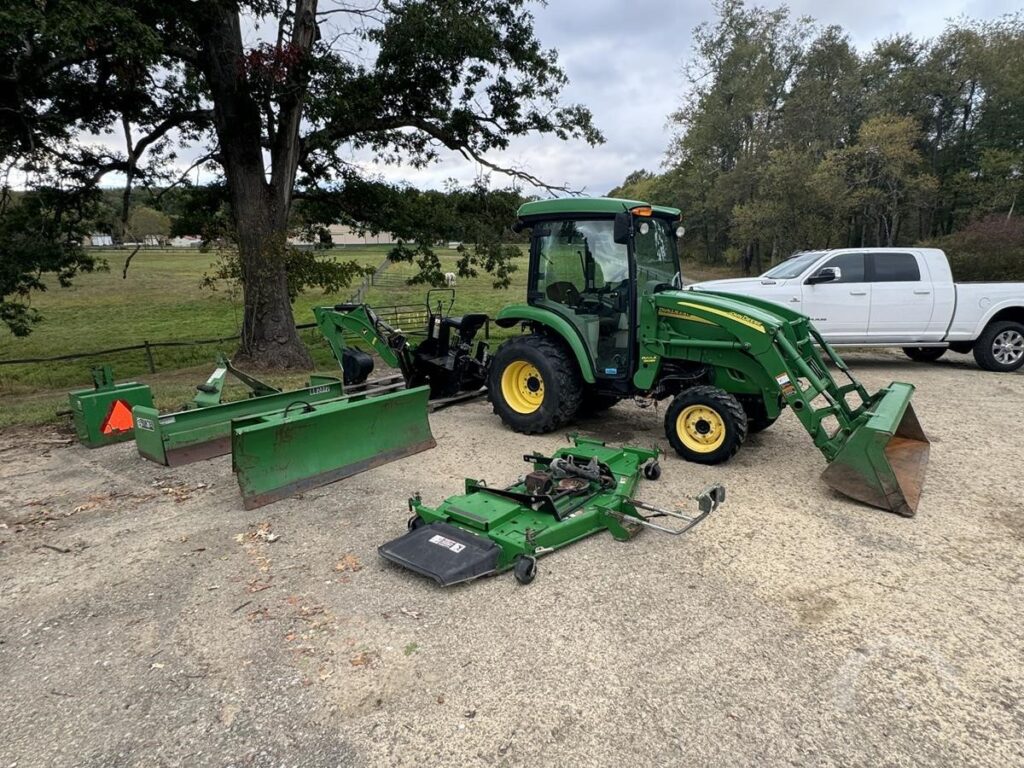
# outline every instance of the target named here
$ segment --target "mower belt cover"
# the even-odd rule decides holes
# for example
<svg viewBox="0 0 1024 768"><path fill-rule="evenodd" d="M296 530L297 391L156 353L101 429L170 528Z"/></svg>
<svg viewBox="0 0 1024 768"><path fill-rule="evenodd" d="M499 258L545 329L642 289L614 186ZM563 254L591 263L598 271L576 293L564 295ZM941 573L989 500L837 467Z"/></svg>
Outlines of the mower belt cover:
<svg viewBox="0 0 1024 768"><path fill-rule="evenodd" d="M226 454L231 451L231 420L282 411L296 404L308 404L344 397L344 392L341 381L335 377L311 376L308 386L302 389L272 394L161 415L150 403L135 408L133 412L136 425L136 441L138 452L142 457L166 466L177 466Z"/></svg>
<svg viewBox="0 0 1024 768"><path fill-rule="evenodd" d="M115 383L111 365L104 365L92 369L93 387L71 391L69 397L77 437L83 445L93 448L131 439L134 433L133 406L153 406L152 394L148 385L136 382Z"/></svg>
<svg viewBox="0 0 1024 768"><path fill-rule="evenodd" d="M573 446L558 450L550 457L533 454L523 458L533 463L533 471L509 488L491 488L479 481L466 479L466 494L450 497L435 508L427 507L418 496L410 500L409 532L379 547L382 557L447 586L514 568L517 580L525 584L535 578L537 557L606 529L618 540L629 540L644 526L668 533L681 534L704 519L725 499L721 486L713 486L697 497L700 514L694 517L653 507L633 498L641 474L652 480L660 476L657 449L607 446L602 442L575 437ZM650 522L654 517L673 517L685 521L683 526L672 529ZM656 514L645 516L642 509Z"/></svg>
<svg viewBox="0 0 1024 768"><path fill-rule="evenodd" d="M854 429L821 476L824 482L834 489L862 502L909 517L915 514L922 491L931 446L921 427L910 400L915 387L907 383L894 382L879 393L878 399L868 410L866 420Z"/></svg>
<svg viewBox="0 0 1024 768"><path fill-rule="evenodd" d="M385 394L364 393L322 403L296 403L281 412L234 421L231 434L233 466L246 509L252 509L434 447L436 443L431 433L427 415L429 388L424 386Z"/></svg>

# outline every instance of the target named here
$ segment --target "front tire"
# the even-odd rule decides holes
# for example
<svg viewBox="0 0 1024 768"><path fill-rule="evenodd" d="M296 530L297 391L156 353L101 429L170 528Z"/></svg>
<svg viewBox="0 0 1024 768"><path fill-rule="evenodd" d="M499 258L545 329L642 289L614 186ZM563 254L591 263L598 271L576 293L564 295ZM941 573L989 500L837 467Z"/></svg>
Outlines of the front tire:
<svg viewBox="0 0 1024 768"><path fill-rule="evenodd" d="M1024 325L1010 320L990 323L975 342L973 353L978 365L985 370L999 372L1012 372L1024 365Z"/></svg>
<svg viewBox="0 0 1024 768"><path fill-rule="evenodd" d="M738 451L747 436L747 415L736 398L723 390L712 386L697 386L686 390L676 396L667 410L665 418L665 431L670 444L681 457L689 461L704 464L718 464L726 461Z"/></svg>
<svg viewBox="0 0 1024 768"><path fill-rule="evenodd" d="M488 396L495 412L505 424L517 432L528 434L546 433L557 429L572 419L579 410L583 394L583 381L575 359L562 343L544 335L534 334L512 339L502 344L492 359L488 379Z"/></svg>
<svg viewBox="0 0 1024 768"><path fill-rule="evenodd" d="M902 350L907 357L916 362L935 362L943 356L948 349L945 347L903 347Z"/></svg>

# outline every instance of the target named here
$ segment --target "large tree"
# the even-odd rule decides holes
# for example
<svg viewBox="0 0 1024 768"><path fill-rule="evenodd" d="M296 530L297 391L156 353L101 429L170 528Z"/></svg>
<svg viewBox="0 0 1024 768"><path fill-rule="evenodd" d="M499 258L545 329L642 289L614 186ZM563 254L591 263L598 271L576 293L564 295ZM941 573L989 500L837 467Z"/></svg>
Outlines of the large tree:
<svg viewBox="0 0 1024 768"><path fill-rule="evenodd" d="M483 167L537 183L525 169L499 167L488 153L506 148L511 137L535 131L597 143L601 139L586 108L559 102L566 79L553 52L541 48L525 0L244 0L8 0L0 13L0 154L24 168L60 174L68 183L87 188L115 171L131 184L174 184L169 169L200 162L217 164L223 176L244 291L241 357L277 367L308 367L310 360L294 329L288 287L286 239L295 199L367 188L355 156L423 166L450 150ZM125 137L123 152L83 140L84 135L114 132ZM387 226L369 206L360 206L368 226Z"/></svg>

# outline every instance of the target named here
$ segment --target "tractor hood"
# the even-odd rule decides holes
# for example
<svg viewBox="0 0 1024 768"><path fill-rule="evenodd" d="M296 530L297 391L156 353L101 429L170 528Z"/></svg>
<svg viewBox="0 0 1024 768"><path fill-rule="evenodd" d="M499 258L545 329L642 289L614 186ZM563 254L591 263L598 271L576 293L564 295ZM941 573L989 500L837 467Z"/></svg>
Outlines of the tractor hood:
<svg viewBox="0 0 1024 768"><path fill-rule="evenodd" d="M751 288L757 288L763 285L769 285L778 284L786 281L778 281L756 276L740 278L722 279L698 282L687 287L691 290L702 291L718 291L725 292L736 291L742 293Z"/></svg>
<svg viewBox="0 0 1024 768"><path fill-rule="evenodd" d="M653 295L660 315L672 317L676 312L686 315L694 314L709 322L721 317L723 323L713 323L728 328L726 320L766 334L785 326L795 313L780 307L766 307L763 302L735 294L712 292L708 289L699 291L687 290L662 291Z"/></svg>

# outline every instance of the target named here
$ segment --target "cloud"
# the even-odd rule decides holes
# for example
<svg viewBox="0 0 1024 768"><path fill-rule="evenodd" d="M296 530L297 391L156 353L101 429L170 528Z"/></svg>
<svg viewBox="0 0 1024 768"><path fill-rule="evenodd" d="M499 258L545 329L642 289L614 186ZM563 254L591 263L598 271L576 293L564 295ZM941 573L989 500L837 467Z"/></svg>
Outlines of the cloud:
<svg viewBox="0 0 1024 768"><path fill-rule="evenodd" d="M571 82L563 93L565 101L582 103L591 109L596 125L606 136L606 144L593 148L580 141L564 142L550 136L515 137L507 151L487 156L498 165L522 167L552 184L564 184L595 194L604 194L635 169L659 170L673 130L667 125L668 115L679 106L684 89L683 64L691 55L693 29L700 23L713 21L715 13L710 3L687 0L668 2L661 0L553 0L547 5L533 7L537 34L544 48L555 48ZM808 0L793 0L789 3L793 17L810 15L822 25L839 24L859 49L867 50L875 40L904 32L927 38L940 34L949 19L964 15L975 18L992 18L1017 10L1014 0L933 0L927 4L905 0L842 0L825 4ZM351 152L348 159L389 180L427 188L441 188L450 178L468 184L484 170L455 152L442 153L440 161L424 169L377 165L369 152ZM184 168L199 152L182 154L180 160ZM509 181L494 175L491 182L501 187ZM772 9L781 3L767 2L759 4Z"/></svg>

